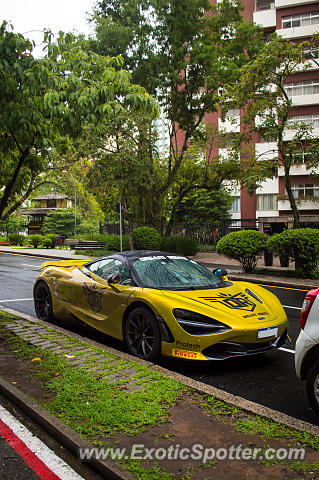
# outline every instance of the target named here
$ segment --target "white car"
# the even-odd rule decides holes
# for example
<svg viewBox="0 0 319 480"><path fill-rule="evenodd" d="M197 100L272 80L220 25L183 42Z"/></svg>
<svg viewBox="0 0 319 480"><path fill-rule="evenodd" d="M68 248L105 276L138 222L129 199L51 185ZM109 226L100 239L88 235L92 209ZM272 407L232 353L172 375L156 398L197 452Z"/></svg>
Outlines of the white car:
<svg viewBox="0 0 319 480"><path fill-rule="evenodd" d="M301 329L299 336L296 343L295 354L295 367L297 376L301 379L306 381L306 389L309 402L315 413L319 416L319 288L308 291L302 306L300 323Z"/></svg>

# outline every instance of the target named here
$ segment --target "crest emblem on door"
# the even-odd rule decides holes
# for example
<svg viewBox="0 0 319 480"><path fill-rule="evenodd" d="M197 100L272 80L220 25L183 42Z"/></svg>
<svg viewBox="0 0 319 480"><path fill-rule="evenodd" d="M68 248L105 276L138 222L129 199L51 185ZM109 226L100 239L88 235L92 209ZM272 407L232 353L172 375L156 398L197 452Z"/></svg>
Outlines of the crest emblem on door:
<svg viewBox="0 0 319 480"><path fill-rule="evenodd" d="M102 307L102 296L105 290L104 288L100 289L94 284L95 285L90 286L85 283L84 282L83 289L86 295L88 303L94 313L97 313L101 311Z"/></svg>

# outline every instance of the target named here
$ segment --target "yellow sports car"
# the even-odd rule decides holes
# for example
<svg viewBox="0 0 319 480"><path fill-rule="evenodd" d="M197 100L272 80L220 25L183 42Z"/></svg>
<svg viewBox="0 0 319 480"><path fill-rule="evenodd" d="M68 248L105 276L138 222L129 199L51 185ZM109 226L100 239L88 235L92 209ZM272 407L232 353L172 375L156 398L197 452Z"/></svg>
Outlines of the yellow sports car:
<svg viewBox="0 0 319 480"><path fill-rule="evenodd" d="M223 360L228 358L258 354L283 345L287 335L287 317L279 301L272 293L252 283L228 281L226 270L216 269L212 272L190 259L174 254L144 250L112 254L89 262L84 260L50 261L43 263L34 287L34 302L37 315L41 320L50 321L55 317L61 320L71 317L80 320L113 337L124 340L128 349L133 355L152 361L160 354L184 359L201 360Z"/></svg>

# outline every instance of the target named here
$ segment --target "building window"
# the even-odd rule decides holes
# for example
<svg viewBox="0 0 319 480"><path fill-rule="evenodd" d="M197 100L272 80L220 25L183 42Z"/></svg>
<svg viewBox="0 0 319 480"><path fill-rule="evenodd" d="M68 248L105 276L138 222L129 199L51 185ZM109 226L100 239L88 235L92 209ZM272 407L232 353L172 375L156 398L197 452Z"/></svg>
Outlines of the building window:
<svg viewBox="0 0 319 480"><path fill-rule="evenodd" d="M303 50L303 53L306 59L319 59L319 47L311 47L308 49Z"/></svg>
<svg viewBox="0 0 319 480"><path fill-rule="evenodd" d="M307 163L315 161L314 160L314 153L312 152L307 152L303 151L298 153L293 154L293 159L294 163L299 164Z"/></svg>
<svg viewBox="0 0 319 480"><path fill-rule="evenodd" d="M293 82L286 84L285 88L288 95L290 97L301 95L308 95L315 94L319 93L319 80L311 80L307 81Z"/></svg>
<svg viewBox="0 0 319 480"><path fill-rule="evenodd" d="M313 24L318 24L319 22L319 11L314 11L316 12L312 12L287 16L282 17L282 27L283 29L288 28L293 28L303 26L307 26Z"/></svg>
<svg viewBox="0 0 319 480"><path fill-rule="evenodd" d="M277 210L277 195L275 194L260 194L258 195L257 196L257 210L260 211Z"/></svg>
<svg viewBox="0 0 319 480"><path fill-rule="evenodd" d="M318 128L319 126L319 114L312 114L307 115L302 115L290 116L287 122L288 125L292 125L295 123L299 123L303 122L307 123L314 128Z"/></svg>
<svg viewBox="0 0 319 480"><path fill-rule="evenodd" d="M46 204L47 202L47 208L55 208L56 206L56 199L47 199Z"/></svg>
<svg viewBox="0 0 319 480"><path fill-rule="evenodd" d="M275 7L274 1L266 0L257 0L256 5L256 11L262 11L272 9L276 8Z"/></svg>
<svg viewBox="0 0 319 480"><path fill-rule="evenodd" d="M240 196L235 196L237 197L233 197L233 202L232 206L230 210L230 212L234 213L236 212L240 212Z"/></svg>
<svg viewBox="0 0 319 480"><path fill-rule="evenodd" d="M291 186L292 188L293 195L295 198L314 197L319 197L319 185L311 184L296 184Z"/></svg>

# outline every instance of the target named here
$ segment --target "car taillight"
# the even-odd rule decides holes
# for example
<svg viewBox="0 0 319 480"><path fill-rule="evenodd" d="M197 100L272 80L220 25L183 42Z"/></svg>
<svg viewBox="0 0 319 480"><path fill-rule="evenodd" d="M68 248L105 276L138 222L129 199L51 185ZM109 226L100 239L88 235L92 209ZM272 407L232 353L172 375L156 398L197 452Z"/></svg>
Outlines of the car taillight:
<svg viewBox="0 0 319 480"><path fill-rule="evenodd" d="M302 306L301 313L300 325L301 329L304 329L306 322L312 306L315 299L319 293L319 288L317 289L313 289L311 290L307 293Z"/></svg>

